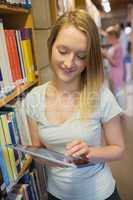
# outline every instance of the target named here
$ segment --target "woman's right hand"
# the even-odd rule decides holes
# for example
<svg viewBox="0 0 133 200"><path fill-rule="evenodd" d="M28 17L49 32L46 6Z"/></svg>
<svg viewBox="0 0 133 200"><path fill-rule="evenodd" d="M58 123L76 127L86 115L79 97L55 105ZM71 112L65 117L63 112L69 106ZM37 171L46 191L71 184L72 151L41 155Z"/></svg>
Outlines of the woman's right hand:
<svg viewBox="0 0 133 200"><path fill-rule="evenodd" d="M101 48L101 52L103 57L106 58L107 58L107 51L105 49Z"/></svg>

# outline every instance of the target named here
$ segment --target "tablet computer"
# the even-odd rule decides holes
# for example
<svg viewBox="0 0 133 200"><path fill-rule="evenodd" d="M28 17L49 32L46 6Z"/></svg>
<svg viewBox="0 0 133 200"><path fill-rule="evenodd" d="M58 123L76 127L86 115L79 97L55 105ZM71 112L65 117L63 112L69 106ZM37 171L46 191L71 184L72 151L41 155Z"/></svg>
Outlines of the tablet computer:
<svg viewBox="0 0 133 200"><path fill-rule="evenodd" d="M55 164L60 165L63 167L68 167L79 168L83 167L90 166L94 165L94 163L90 163L89 161L84 162L81 157L79 157L65 156L64 154L45 148L41 148L31 147L33 146L28 147L23 145L17 144L18 145L8 144L7 146L8 148L12 148L18 151L20 151L24 153L28 154L39 159L50 162L51 164ZM45 165L45 162L44 163Z"/></svg>

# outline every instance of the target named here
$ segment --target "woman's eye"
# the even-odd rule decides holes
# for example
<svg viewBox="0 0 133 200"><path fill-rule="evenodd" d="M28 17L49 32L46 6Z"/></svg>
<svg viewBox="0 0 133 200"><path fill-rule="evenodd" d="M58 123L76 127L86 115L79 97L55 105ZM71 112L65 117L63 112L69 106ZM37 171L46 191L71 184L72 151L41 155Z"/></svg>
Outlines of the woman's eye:
<svg viewBox="0 0 133 200"><path fill-rule="evenodd" d="M66 54L67 52L67 50L65 49L58 49L59 53L62 54Z"/></svg>
<svg viewBox="0 0 133 200"><path fill-rule="evenodd" d="M78 52L77 57L82 60L86 59L87 55L86 53L79 53Z"/></svg>

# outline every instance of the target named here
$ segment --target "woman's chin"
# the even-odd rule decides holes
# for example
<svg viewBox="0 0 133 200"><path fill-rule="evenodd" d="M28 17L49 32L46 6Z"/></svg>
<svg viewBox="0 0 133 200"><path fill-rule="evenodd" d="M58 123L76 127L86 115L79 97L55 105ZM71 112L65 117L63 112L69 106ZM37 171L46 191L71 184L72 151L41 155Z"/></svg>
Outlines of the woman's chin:
<svg viewBox="0 0 133 200"><path fill-rule="evenodd" d="M75 79L74 78L73 76L59 75L61 76L57 76L57 79L63 82L69 83L70 82Z"/></svg>

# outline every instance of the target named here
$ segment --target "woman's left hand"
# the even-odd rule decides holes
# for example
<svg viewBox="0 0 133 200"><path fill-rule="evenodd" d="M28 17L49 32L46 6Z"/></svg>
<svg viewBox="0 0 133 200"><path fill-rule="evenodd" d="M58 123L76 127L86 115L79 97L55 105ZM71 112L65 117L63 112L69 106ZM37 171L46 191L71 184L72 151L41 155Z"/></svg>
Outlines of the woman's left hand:
<svg viewBox="0 0 133 200"><path fill-rule="evenodd" d="M77 158L72 161L76 164L85 164L89 162L98 162L102 160L102 156L101 155L105 153L107 150L105 146L105 149L100 147L94 147L87 144L84 140L78 139L79 140L75 140L70 143L69 142L66 146L66 155L69 156L71 156ZM79 157L79 161L78 159Z"/></svg>
<svg viewBox="0 0 133 200"><path fill-rule="evenodd" d="M89 147L89 145L84 141L80 139L76 140L75 140L70 143L69 142L66 146L66 154L67 156L71 156L76 158L79 159L77 158L83 159L86 163L86 161L89 162L91 160L90 155L91 147Z"/></svg>

